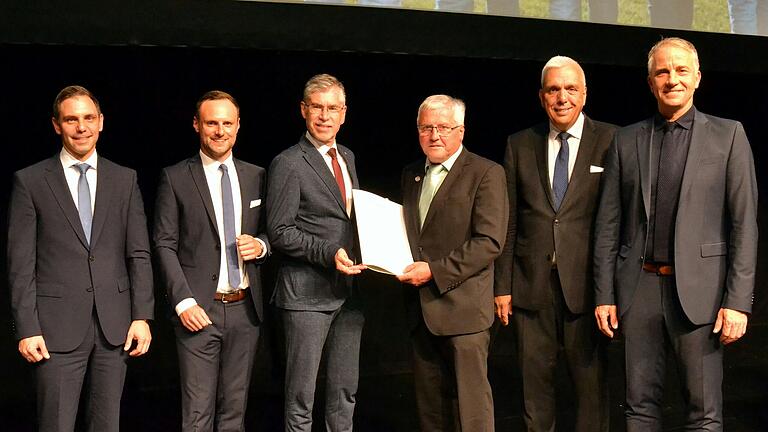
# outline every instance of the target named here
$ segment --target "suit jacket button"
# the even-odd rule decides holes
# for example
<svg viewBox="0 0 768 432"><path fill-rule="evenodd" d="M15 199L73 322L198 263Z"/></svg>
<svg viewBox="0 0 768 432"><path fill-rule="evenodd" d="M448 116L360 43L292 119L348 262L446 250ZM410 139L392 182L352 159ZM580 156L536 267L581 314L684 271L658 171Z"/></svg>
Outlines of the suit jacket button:
<svg viewBox="0 0 768 432"><path fill-rule="evenodd" d="M217 280L217 275L215 274L212 275L212 279L213 281Z"/></svg>
<svg viewBox="0 0 768 432"><path fill-rule="evenodd" d="M554 219L554 225L559 225L559 219Z"/></svg>
<svg viewBox="0 0 768 432"><path fill-rule="evenodd" d="M551 261L552 259L552 258L551 254L546 254L546 259L547 261Z"/></svg>
<svg viewBox="0 0 768 432"><path fill-rule="evenodd" d="M93 256L89 256L89 258L88 258L90 262L94 262L95 261L95 257Z"/></svg>
<svg viewBox="0 0 768 432"><path fill-rule="evenodd" d="M93 290L93 286L89 286L86 290L88 292L92 292Z"/></svg>

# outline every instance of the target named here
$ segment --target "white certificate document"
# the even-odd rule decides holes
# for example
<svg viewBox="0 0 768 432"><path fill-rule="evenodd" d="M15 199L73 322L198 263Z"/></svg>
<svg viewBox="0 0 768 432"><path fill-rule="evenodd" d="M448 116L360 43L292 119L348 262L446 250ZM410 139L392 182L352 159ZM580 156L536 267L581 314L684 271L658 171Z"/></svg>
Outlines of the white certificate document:
<svg viewBox="0 0 768 432"><path fill-rule="evenodd" d="M414 262L412 256L406 231L402 206L378 195L358 189L353 189L353 198L363 265L367 265L369 269L379 272L395 275L401 275L406 267Z"/></svg>

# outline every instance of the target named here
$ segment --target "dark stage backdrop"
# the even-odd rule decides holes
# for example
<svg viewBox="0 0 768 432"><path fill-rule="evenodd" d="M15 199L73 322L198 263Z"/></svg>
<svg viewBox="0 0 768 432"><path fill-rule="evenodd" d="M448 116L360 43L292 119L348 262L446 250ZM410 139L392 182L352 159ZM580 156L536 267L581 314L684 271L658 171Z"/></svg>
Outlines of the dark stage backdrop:
<svg viewBox="0 0 768 432"><path fill-rule="evenodd" d="M338 76L346 85L348 114L337 140L355 150L362 188L398 200L399 169L420 156L415 127L417 105L429 94L446 93L464 99L467 104L465 145L473 151L500 162L507 135L545 119L537 97L541 68L545 60L555 54L569 55L583 63L588 83L587 113L594 118L624 126L652 115L655 104L646 84L645 51L662 35L682 35L699 46L703 78L695 103L701 111L743 121L754 151L761 194L768 193L768 153L765 149L768 85L765 38L690 33L509 18L326 7L203 1L125 2L116 7L89 1L64 12L32 2L24 6L0 6L0 117L4 125L4 169L0 175L0 226L4 227L12 172L58 152L61 145L50 124L51 103L59 89L73 83L90 88L100 100L106 123L97 147L100 155L137 170L150 221L159 170L197 152L198 142L191 125L195 101L205 90L222 89L236 96L241 106L241 127L235 150L236 157L267 167L277 153L296 142L305 129L298 109L304 82L313 74L325 72ZM391 277L370 273L361 278L366 297L367 320L364 337L362 374L369 376L408 370L408 349L401 288ZM0 393L0 416L25 417L33 413L31 374L14 348L4 259L0 267L0 384L15 391ZM174 347L163 287L156 285L157 315L152 353L129 371L143 388L171 386L178 382ZM753 323L766 324L767 235L760 240L758 277ZM267 355L256 374L268 375L268 388L279 393L279 362ZM765 199L761 197L759 222L762 233L768 233ZM279 340L268 330L264 343L279 353ZM495 346L496 352L509 353L510 347ZM0 245L5 250L5 235Z"/></svg>

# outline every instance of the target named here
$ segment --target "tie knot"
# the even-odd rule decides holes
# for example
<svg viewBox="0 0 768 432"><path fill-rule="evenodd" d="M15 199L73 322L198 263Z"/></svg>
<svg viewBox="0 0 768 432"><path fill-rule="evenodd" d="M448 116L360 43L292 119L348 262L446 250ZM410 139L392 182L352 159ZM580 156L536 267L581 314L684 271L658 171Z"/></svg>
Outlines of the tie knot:
<svg viewBox="0 0 768 432"><path fill-rule="evenodd" d="M571 136L568 132L561 132L557 135L557 139L562 143L564 142L567 143L567 139Z"/></svg>
<svg viewBox="0 0 768 432"><path fill-rule="evenodd" d="M81 174L85 174L91 167L89 164L85 163L81 163L74 165L80 172Z"/></svg>
<svg viewBox="0 0 768 432"><path fill-rule="evenodd" d="M225 173L228 172L228 168L225 164L221 164L219 167L219 169Z"/></svg>
<svg viewBox="0 0 768 432"><path fill-rule="evenodd" d="M331 147L327 152L329 156L333 159L336 159L337 157L337 153L336 148Z"/></svg>

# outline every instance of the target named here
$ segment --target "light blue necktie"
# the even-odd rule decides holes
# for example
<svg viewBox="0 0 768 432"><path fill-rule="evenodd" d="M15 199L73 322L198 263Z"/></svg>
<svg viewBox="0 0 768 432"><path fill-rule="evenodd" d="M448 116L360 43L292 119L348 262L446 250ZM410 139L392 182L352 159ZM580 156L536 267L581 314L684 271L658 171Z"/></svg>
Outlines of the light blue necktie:
<svg viewBox="0 0 768 432"><path fill-rule="evenodd" d="M234 289L238 289L241 281L238 262L238 251L236 241L234 207L231 182L228 173L227 165L221 164L219 168L222 172L221 184L223 215L223 219L225 242L225 254L227 261L228 278L230 286Z"/></svg>
<svg viewBox="0 0 768 432"><path fill-rule="evenodd" d="M571 136L566 132L560 132L557 137L561 146L556 158L552 185L555 209L557 211L560 207L568 186L568 173L569 149L567 139Z"/></svg>
<svg viewBox="0 0 768 432"><path fill-rule="evenodd" d="M79 164L73 165L81 172L78 181L78 206L79 216L85 236L89 244L91 235L92 219L91 199L90 188L86 176L86 172L92 167L88 164L84 163Z"/></svg>

